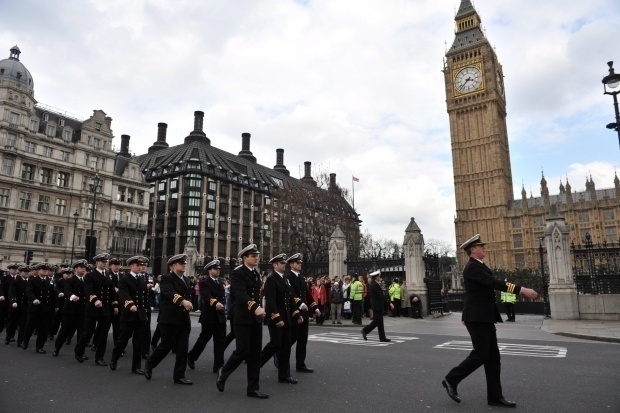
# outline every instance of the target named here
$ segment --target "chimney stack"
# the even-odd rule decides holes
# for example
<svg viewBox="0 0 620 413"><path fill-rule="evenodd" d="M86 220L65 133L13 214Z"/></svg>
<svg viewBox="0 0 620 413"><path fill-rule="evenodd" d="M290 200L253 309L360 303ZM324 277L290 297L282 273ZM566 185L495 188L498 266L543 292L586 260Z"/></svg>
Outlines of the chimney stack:
<svg viewBox="0 0 620 413"><path fill-rule="evenodd" d="M125 156L128 157L130 156L129 151L129 146L130 136L125 134L124 134L122 135L121 136L121 147L119 155Z"/></svg>
<svg viewBox="0 0 620 413"><path fill-rule="evenodd" d="M282 173L290 177L290 173L283 163L283 161L284 149L279 148L277 149L276 150L276 164L273 168L273 169Z"/></svg>
<svg viewBox="0 0 620 413"><path fill-rule="evenodd" d="M158 123L158 127L157 140L152 146L148 148L148 154L152 153L162 149L168 148L170 146L166 142L166 137L167 123Z"/></svg>
<svg viewBox="0 0 620 413"><path fill-rule="evenodd" d="M256 163L256 156L255 158L250 150L250 142L251 134L246 132L247 133L242 133L242 150L243 151L239 152L238 156L248 160L251 162Z"/></svg>
<svg viewBox="0 0 620 413"><path fill-rule="evenodd" d="M311 162L309 161L305 161L307 162L304 162L305 171L305 175L304 176L300 181L305 182L313 186L317 186L317 185L316 181L312 178L311 173Z"/></svg>
<svg viewBox="0 0 620 413"><path fill-rule="evenodd" d="M200 111L194 111L194 130L185 138L184 143L199 142L205 143L210 146L210 140L203 131L204 112Z"/></svg>

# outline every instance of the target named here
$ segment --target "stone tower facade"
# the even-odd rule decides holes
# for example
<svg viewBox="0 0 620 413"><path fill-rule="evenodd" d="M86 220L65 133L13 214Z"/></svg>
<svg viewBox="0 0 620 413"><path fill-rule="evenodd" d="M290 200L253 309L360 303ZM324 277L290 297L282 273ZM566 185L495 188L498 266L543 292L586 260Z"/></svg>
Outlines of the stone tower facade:
<svg viewBox="0 0 620 413"><path fill-rule="evenodd" d="M492 47L481 29L481 19L470 0L462 0L455 18L455 40L447 52L443 71L444 75L447 107L450 123L456 205L455 227L457 246L475 234L480 233L488 246L490 262L507 262L506 250L510 248L505 219L508 202L513 199L513 191L506 121L506 103L502 67ZM464 263L465 255L460 251L459 262Z"/></svg>

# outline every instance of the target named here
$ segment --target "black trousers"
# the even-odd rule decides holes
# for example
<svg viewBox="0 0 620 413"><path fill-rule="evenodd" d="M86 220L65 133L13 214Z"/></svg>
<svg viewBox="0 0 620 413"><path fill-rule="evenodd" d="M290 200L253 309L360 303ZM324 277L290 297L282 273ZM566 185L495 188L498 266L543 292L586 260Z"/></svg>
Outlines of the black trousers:
<svg viewBox="0 0 620 413"><path fill-rule="evenodd" d="M352 320L355 323L361 323L361 312L362 300L351 300Z"/></svg>
<svg viewBox="0 0 620 413"><path fill-rule="evenodd" d="M84 330L84 312L79 312L75 314L62 314L62 323L58 334L55 341L55 348L58 352L61 349L67 339L73 336L73 334L77 331L78 342L80 340Z"/></svg>
<svg viewBox="0 0 620 413"><path fill-rule="evenodd" d="M503 397L500 376L501 371L500 354L498 347L495 324L491 323L482 323L466 322L466 326L472 340L473 350L465 360L458 366L452 369L445 378L451 385L455 387L470 374L477 370L480 366L484 365L487 385L487 401L494 401Z"/></svg>
<svg viewBox="0 0 620 413"><path fill-rule="evenodd" d="M411 310L411 317L414 318L421 319L423 318L421 314L422 310L421 305L418 303L412 303Z"/></svg>
<svg viewBox="0 0 620 413"><path fill-rule="evenodd" d="M226 336L226 323L203 323L201 326L201 332L196 342L188 354L188 359L195 362L200 356L204 350L208 342L213 338L213 349L214 353L213 370L215 371L224 365L224 355Z"/></svg>
<svg viewBox="0 0 620 413"><path fill-rule="evenodd" d="M92 344L96 346L95 361L103 360L107 344L107 340L111 322L111 318L108 316L86 316L84 330L83 334L79 337L78 342L75 348L75 353L78 354L83 355L85 350L86 345L92 335L93 339Z"/></svg>
<svg viewBox="0 0 620 413"><path fill-rule="evenodd" d="M144 336L142 341L142 345L141 354L146 358L150 353L151 331L151 310L147 311L147 319L144 332Z"/></svg>
<svg viewBox="0 0 620 413"><path fill-rule="evenodd" d="M240 365L245 361L247 362L247 392L259 390L260 369L262 344L262 323L254 324L236 324L234 328L236 344L236 348L222 368L222 377L226 380L236 369Z"/></svg>
<svg viewBox="0 0 620 413"><path fill-rule="evenodd" d="M128 321L120 323L119 332L119 336L115 344L112 354L112 361L118 361L128 344L130 338L132 338L132 370L140 369L141 366L143 342L148 338L146 334L146 320L139 320L137 321Z"/></svg>
<svg viewBox="0 0 620 413"><path fill-rule="evenodd" d="M52 323L52 324L48 332L49 336L55 336L58 332L61 324L62 318L62 309L64 305L64 298L63 300L62 298L60 303L56 303L58 304L59 311L55 312L53 316Z"/></svg>
<svg viewBox="0 0 620 413"><path fill-rule="evenodd" d="M265 365L273 356L275 354L277 354L279 363L278 372L278 379L285 379L291 376L290 369L291 337L291 330L290 325L285 324L283 327L279 327L271 325L268 326L270 337L270 341L266 344L261 353L261 367Z"/></svg>
<svg viewBox="0 0 620 413"><path fill-rule="evenodd" d="M176 357L173 376L174 380L185 378L185 373L187 362L189 336L191 331L191 324L189 318L186 324L179 325L177 324L167 324L159 323L158 327L161 333L161 341L147 360L148 367L155 368L166 356L171 350L175 349L176 353Z"/></svg>
<svg viewBox="0 0 620 413"><path fill-rule="evenodd" d="M4 301L0 302L0 333L4 330L8 315L8 296L7 298L6 296Z"/></svg>
<svg viewBox="0 0 620 413"><path fill-rule="evenodd" d="M23 322L22 331L25 326L26 318L26 313L21 312L16 309L11 309L8 313L6 329L6 339L9 340L14 338L16 332L20 321L23 317ZM23 338L23 331L20 332Z"/></svg>
<svg viewBox="0 0 620 413"><path fill-rule="evenodd" d="M308 333L309 325L308 320L304 320L304 322L300 324L296 323L292 323L291 328L291 346L296 344L296 349L295 353L296 357L296 368L302 368L306 367L305 361L306 357L307 349Z"/></svg>
<svg viewBox="0 0 620 413"><path fill-rule="evenodd" d="M36 349L42 349L48 337L48 333L53 315L51 312L35 312L33 313L28 313L25 329L24 341L24 345L28 345L30 338L35 330L37 331Z"/></svg>
<svg viewBox="0 0 620 413"><path fill-rule="evenodd" d="M392 301L391 302L391 303L394 307L392 311L392 316L395 317L399 317L401 316L400 311L401 313L401 302L400 298L399 298Z"/></svg>
<svg viewBox="0 0 620 413"><path fill-rule="evenodd" d="M510 320L514 321L515 319L515 304L513 303L504 303L505 309L506 309L506 313L508 320Z"/></svg>
<svg viewBox="0 0 620 413"><path fill-rule="evenodd" d="M119 309L119 314L115 315L113 314L111 317L111 323L113 338L113 342L115 345L117 341L120 334L120 311Z"/></svg>
<svg viewBox="0 0 620 413"><path fill-rule="evenodd" d="M382 314L377 314L377 312L373 311L373 318L370 324L369 324L362 329L367 335L376 328L378 329L378 333L380 340L385 340L386 338L384 327L384 322Z"/></svg>
<svg viewBox="0 0 620 413"><path fill-rule="evenodd" d="M161 332L159 323L158 323L155 330L152 335L151 338L150 343L152 347L156 347L158 344L161 338Z"/></svg>

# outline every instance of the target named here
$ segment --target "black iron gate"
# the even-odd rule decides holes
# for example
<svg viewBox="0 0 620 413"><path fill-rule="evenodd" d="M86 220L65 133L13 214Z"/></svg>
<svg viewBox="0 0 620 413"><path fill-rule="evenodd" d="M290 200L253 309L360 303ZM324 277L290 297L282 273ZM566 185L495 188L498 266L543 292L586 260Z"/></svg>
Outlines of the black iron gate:
<svg viewBox="0 0 620 413"><path fill-rule="evenodd" d="M429 305L428 313L431 314L441 313L443 316L444 308L444 301L442 295L442 281L440 275L440 263L439 256L435 254L426 253L423 259L425 266L425 276L424 281L427 286Z"/></svg>
<svg viewBox="0 0 620 413"><path fill-rule="evenodd" d="M375 258L354 260L345 260L348 274L365 275L378 270L381 270L381 276L386 282L395 278L401 280L405 279L405 271L404 258L386 258L379 257Z"/></svg>
<svg viewBox="0 0 620 413"><path fill-rule="evenodd" d="M584 245L575 245L571 242L571 251L574 260L573 271L575 281L577 288L578 294L620 294L620 243L607 243L606 241L601 244L593 244L590 234L586 233Z"/></svg>

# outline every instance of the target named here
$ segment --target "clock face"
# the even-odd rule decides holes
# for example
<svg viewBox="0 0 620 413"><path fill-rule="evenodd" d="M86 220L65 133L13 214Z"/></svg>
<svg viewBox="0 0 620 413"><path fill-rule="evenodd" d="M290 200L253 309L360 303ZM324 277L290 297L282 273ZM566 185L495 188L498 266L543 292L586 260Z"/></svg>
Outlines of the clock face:
<svg viewBox="0 0 620 413"><path fill-rule="evenodd" d="M504 92L503 77L501 73L502 72L497 71L496 73L496 77L498 90L502 96L504 96Z"/></svg>
<svg viewBox="0 0 620 413"><path fill-rule="evenodd" d="M468 93L473 91L477 89L480 85L482 81L482 74L477 68L473 67L467 67L460 71L457 75L454 83L457 90L462 93Z"/></svg>

